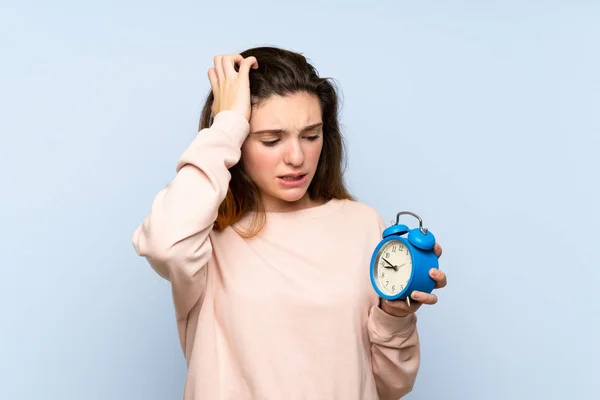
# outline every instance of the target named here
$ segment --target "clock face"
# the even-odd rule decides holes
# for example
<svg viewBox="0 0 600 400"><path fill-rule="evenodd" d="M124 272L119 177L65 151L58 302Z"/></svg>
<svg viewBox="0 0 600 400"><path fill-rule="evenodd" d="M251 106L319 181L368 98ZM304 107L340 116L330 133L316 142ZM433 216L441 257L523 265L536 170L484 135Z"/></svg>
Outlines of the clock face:
<svg viewBox="0 0 600 400"><path fill-rule="evenodd" d="M375 281L380 290L387 295L395 295L403 291L407 285L412 272L412 258L409 250L405 244L397 240L390 240L383 245L376 256L376 264L374 268Z"/></svg>

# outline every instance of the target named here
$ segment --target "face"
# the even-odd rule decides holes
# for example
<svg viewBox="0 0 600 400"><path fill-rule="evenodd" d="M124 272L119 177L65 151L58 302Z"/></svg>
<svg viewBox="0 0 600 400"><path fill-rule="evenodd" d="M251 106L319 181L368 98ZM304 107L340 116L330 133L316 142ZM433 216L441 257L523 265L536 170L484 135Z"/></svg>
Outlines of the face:
<svg viewBox="0 0 600 400"><path fill-rule="evenodd" d="M412 259L408 249L402 242L395 240L390 240L381 248L377 260L377 264L375 272L377 277L378 287L385 293L389 295L395 295L401 292L406 286L410 277L412 269Z"/></svg>
<svg viewBox="0 0 600 400"><path fill-rule="evenodd" d="M266 211L286 211L310 206L312 201L308 196L307 190L315 174L323 145L322 113L318 96L305 93L297 93L289 96L273 96L261 102L252 112L250 120L250 133L242 147L242 162L246 172L261 192Z"/></svg>

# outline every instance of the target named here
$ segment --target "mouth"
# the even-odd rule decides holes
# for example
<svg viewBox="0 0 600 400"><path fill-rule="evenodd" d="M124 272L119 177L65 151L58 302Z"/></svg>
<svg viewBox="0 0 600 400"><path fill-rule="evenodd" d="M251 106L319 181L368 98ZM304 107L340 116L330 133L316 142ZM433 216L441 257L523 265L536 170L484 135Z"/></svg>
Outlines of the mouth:
<svg viewBox="0 0 600 400"><path fill-rule="evenodd" d="M278 181L281 186L289 189L303 187L305 186L308 180L308 174L305 173L301 174L290 174L278 177Z"/></svg>
<svg viewBox="0 0 600 400"><path fill-rule="evenodd" d="M303 179L307 174L303 173L300 173L296 174L290 174L277 177L285 181L293 182L294 181L299 181Z"/></svg>

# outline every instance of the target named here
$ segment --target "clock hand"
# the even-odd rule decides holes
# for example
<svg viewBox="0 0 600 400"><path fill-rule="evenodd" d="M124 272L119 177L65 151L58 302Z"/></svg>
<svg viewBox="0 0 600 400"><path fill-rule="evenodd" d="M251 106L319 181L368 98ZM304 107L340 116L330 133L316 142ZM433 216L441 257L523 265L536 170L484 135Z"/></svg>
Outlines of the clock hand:
<svg viewBox="0 0 600 400"><path fill-rule="evenodd" d="M389 261L382 257L383 260L391 266L389 267L384 266L384 268L393 268L396 272L398 269L398 267L390 263Z"/></svg>

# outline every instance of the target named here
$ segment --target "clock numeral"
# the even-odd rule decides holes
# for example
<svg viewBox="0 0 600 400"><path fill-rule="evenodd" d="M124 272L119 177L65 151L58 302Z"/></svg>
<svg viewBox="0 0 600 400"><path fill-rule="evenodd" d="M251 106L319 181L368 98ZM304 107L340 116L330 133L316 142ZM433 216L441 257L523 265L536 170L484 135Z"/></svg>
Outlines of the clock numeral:
<svg viewBox="0 0 600 400"><path fill-rule="evenodd" d="M390 253L388 252L386 252L386 258L389 258L390 257Z"/></svg>
<svg viewBox="0 0 600 400"><path fill-rule="evenodd" d="M395 291L395 285L392 286L392 291Z"/></svg>
<svg viewBox="0 0 600 400"><path fill-rule="evenodd" d="M386 281L384 286L386 286L387 287L389 283L389 281Z"/></svg>
<svg viewBox="0 0 600 400"><path fill-rule="evenodd" d="M395 244L392 248L392 252L396 252L397 247Z"/></svg>

